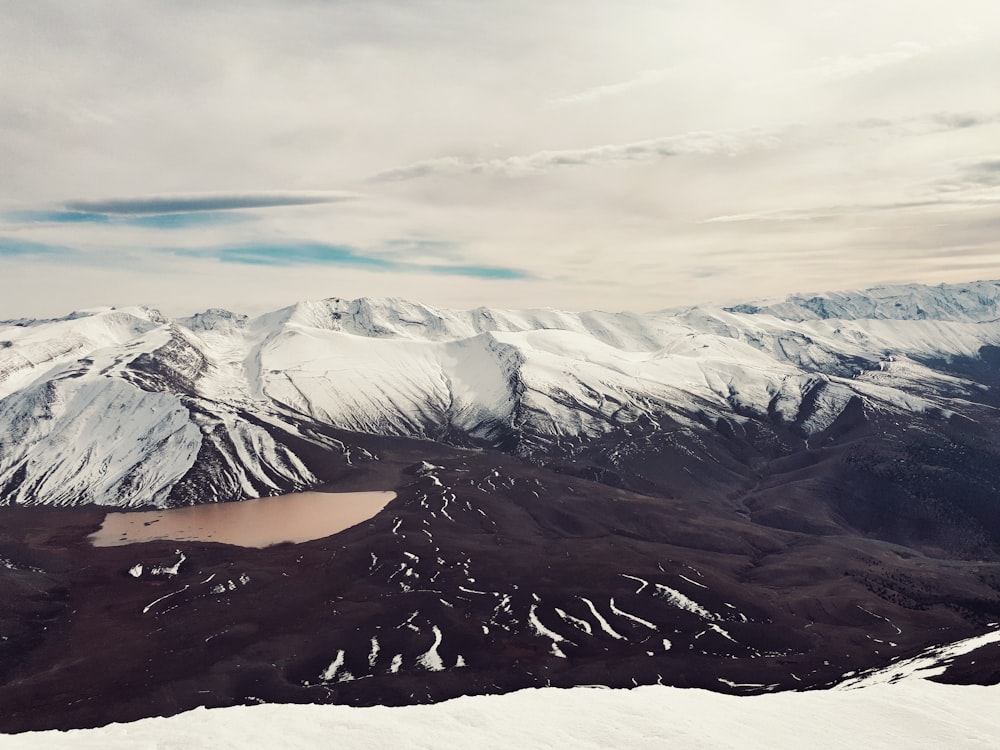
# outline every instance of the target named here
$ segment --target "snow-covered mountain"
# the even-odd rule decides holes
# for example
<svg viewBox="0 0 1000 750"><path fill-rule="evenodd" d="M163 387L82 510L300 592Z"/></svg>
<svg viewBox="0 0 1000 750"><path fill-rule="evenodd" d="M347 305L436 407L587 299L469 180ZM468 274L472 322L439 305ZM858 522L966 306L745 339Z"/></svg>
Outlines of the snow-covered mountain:
<svg viewBox="0 0 1000 750"><path fill-rule="evenodd" d="M989 383L971 369L1000 344L1000 281L950 286L903 286L723 308L700 307L649 314L494 310L448 311L398 299L306 302L252 319L219 309L172 321L148 308L86 310L55 320L0 322L0 504L175 505L256 497L317 484L324 476L315 455L335 453L342 464L374 459L350 434L421 437L469 446L494 447L540 462L573 462L612 484L627 474L665 491L725 494L750 481L754 459L821 444L855 412L871 419L975 420L989 399ZM739 455L719 441L742 440L754 455ZM672 468L649 469L649 456L669 457ZM711 463L720 468L710 476L699 468Z"/></svg>
<svg viewBox="0 0 1000 750"><path fill-rule="evenodd" d="M400 300L330 300L300 304L252 319L217 309L174 321L145 308L88 310L60 319L0 324L0 703L1 731L92 726L209 706L280 702L404 705L531 687L671 685L740 694L784 692L890 679L929 647L994 631L1000 614L1000 339L998 282L948 287L900 287L723 308L702 307L640 314L436 310ZM338 491L389 489L395 498L367 521L309 541L254 549L183 534L104 547L89 542L112 506L174 506L257 497L315 485ZM995 639L963 657L948 653L950 682L995 684L1000 641Z"/></svg>

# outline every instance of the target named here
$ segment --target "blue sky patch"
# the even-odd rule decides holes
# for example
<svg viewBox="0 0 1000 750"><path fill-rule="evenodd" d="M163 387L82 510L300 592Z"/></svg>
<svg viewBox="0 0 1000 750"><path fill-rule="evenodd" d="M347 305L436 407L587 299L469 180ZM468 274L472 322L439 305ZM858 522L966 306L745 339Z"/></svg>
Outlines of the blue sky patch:
<svg viewBox="0 0 1000 750"><path fill-rule="evenodd" d="M248 221L251 217L245 214L230 212L225 213L217 212L191 212L189 213L171 213L136 216L125 218L114 217L114 222L132 226L159 229L174 229L223 224L230 224Z"/></svg>
<svg viewBox="0 0 1000 750"><path fill-rule="evenodd" d="M0 236L0 256L19 256L36 255L49 256L70 254L74 251L64 247L14 238Z"/></svg>
<svg viewBox="0 0 1000 750"><path fill-rule="evenodd" d="M530 274L517 269L483 266L458 265L452 266L440 265L421 267L432 273L443 275L453 275L473 277L484 279L493 279L510 280L530 278Z"/></svg>
<svg viewBox="0 0 1000 750"><path fill-rule="evenodd" d="M22 223L65 223L69 224L84 223L93 223L106 224L110 222L110 217L104 214L98 213L79 211L51 210L33 210L7 213L4 217L10 221Z"/></svg>
<svg viewBox="0 0 1000 750"><path fill-rule="evenodd" d="M215 248L173 251L178 254L193 257L206 257L229 263L282 266L308 264L359 266L379 270L392 270L399 265L387 260L361 255L350 247L317 243L291 243L287 244L270 243L255 245L244 245Z"/></svg>
<svg viewBox="0 0 1000 750"><path fill-rule="evenodd" d="M532 278L529 274L521 270L509 268L471 265L423 265L366 254L352 247L320 243L300 242L286 244L278 243L251 244L198 249L175 249L168 252L187 257L215 259L223 263L274 266L317 265L346 266L376 271L390 271L410 273L424 273L449 276L463 276L484 279L515 280Z"/></svg>
<svg viewBox="0 0 1000 750"><path fill-rule="evenodd" d="M232 212L205 212L171 213L121 216L89 211L67 210L31 210L14 212L3 215L6 220L17 223L99 224L104 225L121 225L157 229L174 229L221 224L231 224L251 220L247 214Z"/></svg>

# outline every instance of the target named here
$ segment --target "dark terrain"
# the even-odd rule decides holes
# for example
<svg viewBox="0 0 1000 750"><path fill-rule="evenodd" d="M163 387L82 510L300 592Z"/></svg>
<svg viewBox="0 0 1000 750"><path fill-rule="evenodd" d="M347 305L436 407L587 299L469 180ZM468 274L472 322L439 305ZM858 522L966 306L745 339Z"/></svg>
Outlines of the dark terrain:
<svg viewBox="0 0 1000 750"><path fill-rule="evenodd" d="M994 498L997 451L982 429L942 420L890 428L856 414L816 443L769 458L719 429L716 440L744 453L743 476L731 482L729 500L647 494L582 477L600 467L600 457L552 462L556 470L496 452L465 450L414 440L354 436L354 442L381 459L347 467L340 455L328 456L326 476L336 490L395 489L399 496L371 521L318 541L257 550L210 543L157 542L93 549L86 537L101 524L105 510L92 506L63 509L12 507L0 508L0 732L92 726L208 706L261 702L414 703L535 686L670 684L739 693L823 687L851 672L877 667L926 647L980 633L1000 618L1000 548ZM994 652L964 660L947 680L996 682ZM652 464L634 482L663 485L669 467ZM176 574L152 569L172 567L184 555ZM139 562L142 576L128 573Z"/></svg>

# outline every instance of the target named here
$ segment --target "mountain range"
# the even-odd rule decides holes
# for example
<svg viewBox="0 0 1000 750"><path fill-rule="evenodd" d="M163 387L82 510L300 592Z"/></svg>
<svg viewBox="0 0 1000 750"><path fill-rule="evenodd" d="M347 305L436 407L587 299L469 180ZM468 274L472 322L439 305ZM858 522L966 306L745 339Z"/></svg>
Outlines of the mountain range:
<svg viewBox="0 0 1000 750"><path fill-rule="evenodd" d="M826 687L934 645L986 632L1000 617L1000 281L933 287L906 285L737 305L631 313L438 309L397 299L306 302L252 318L217 308L176 320L144 307L79 311L60 319L0 321L0 595L12 606L0 619L0 730L85 726L212 705L268 701L402 704L531 686L671 684L742 693ZM398 496L369 522L312 542L253 550L215 543L160 541L98 549L86 541L109 511L231 502L315 488L394 490ZM996 644L991 655L954 663L944 679L979 683L1000 681Z"/></svg>

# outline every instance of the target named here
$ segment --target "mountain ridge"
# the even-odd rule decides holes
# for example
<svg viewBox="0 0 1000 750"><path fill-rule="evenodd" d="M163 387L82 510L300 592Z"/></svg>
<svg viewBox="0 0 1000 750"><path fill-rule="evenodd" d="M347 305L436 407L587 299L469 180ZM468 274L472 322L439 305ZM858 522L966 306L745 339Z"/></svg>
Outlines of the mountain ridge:
<svg viewBox="0 0 1000 750"><path fill-rule="evenodd" d="M702 308L652 315L539 311L438 311L416 303L331 300L304 303L253 318L215 309L173 321L145 309L99 310L54 322L0 327L0 458L0 628L0 730L85 726L187 709L265 701L400 705L535 686L673 684L742 694L827 687L944 642L981 635L1000 615L1000 325L991 319L992 281L979 290L928 291L904 290L924 317L895 320L855 300L838 305L881 318L838 319L814 318L788 322L769 314ZM254 549L216 542L166 539L96 548L88 540L110 510L234 501L316 487L334 491L392 490L397 497L368 521L313 541ZM992 645L967 657L948 680L995 682Z"/></svg>
<svg viewBox="0 0 1000 750"><path fill-rule="evenodd" d="M142 492L168 504L173 486L205 464L219 467L216 475L198 480L212 499L238 499L304 487L319 480L288 448L288 436L317 425L350 432L440 439L471 447L499 447L526 458L577 458L580 445L621 438L611 456L634 451L634 432L644 439L667 423L690 435L722 420L731 432L762 427L807 441L831 427L855 399L875 410L949 418L983 397L988 388L941 367L957 359L972 361L1000 343L1000 330L994 325L1000 282L982 282L948 287L885 287L868 295L791 298L777 306L745 308L691 308L679 313L568 313L557 311L439 310L403 300L337 299L301 303L253 318L217 309L170 321L151 308L97 309L46 321L0 326L0 428L17 440L0 446L0 501L143 505ZM83 475L77 500L66 492L66 473L87 474L82 459L64 460L66 472L39 469L30 449L56 457L51 437L81 420L99 421L97 383L110 388L99 410L120 409L146 426L149 450L175 457L176 471L150 477L140 456L122 471L119 484L84 493L82 485L102 486ZM82 449L102 466L128 459L96 443ZM823 308L873 316L837 319L816 315L817 299L824 299ZM162 422L164 412L189 415L186 430ZM254 463L239 446L258 445L266 459ZM54 428L34 434L28 425Z"/></svg>

